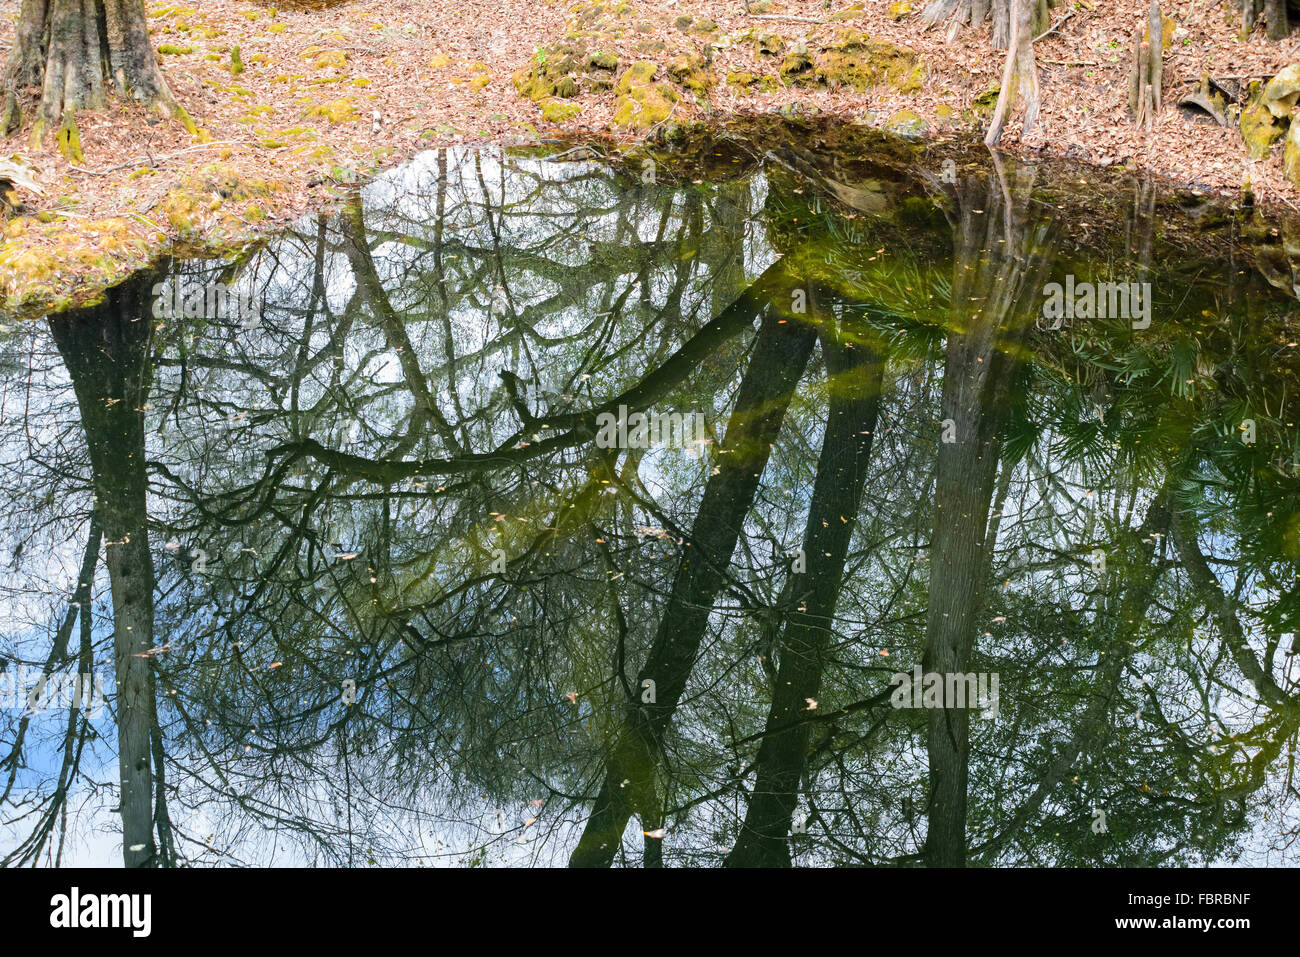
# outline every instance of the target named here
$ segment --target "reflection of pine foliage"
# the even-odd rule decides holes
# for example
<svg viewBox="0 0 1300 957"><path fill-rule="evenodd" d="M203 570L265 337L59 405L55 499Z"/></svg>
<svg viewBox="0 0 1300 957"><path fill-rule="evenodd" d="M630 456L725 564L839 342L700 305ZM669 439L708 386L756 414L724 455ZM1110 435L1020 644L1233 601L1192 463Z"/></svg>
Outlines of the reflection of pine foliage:
<svg viewBox="0 0 1300 957"><path fill-rule="evenodd" d="M826 244L825 265L837 292L862 310L867 322L891 348L891 354L901 360L929 357L942 341L951 294L951 278L947 268L922 267L918 253L906 246L900 248L898 235L881 236L859 220L850 220L826 211L819 221L832 241Z"/></svg>
<svg viewBox="0 0 1300 957"><path fill-rule="evenodd" d="M869 292L881 310L886 310L902 322L891 339L902 349L905 357L920 357L923 353L914 350L919 343L924 343L927 352L943 336L943 321L948 311L951 292L951 278L944 272L922 269L914 260L904 259L887 273L872 273L870 281L856 284L855 291Z"/></svg>

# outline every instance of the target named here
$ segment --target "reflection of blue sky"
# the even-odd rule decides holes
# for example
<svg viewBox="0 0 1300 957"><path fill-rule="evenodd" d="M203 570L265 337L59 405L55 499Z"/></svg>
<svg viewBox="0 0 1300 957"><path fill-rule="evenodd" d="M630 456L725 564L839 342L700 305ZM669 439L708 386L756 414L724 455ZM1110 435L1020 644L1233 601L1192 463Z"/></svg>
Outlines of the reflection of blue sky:
<svg viewBox="0 0 1300 957"><path fill-rule="evenodd" d="M499 151L452 150L447 189L447 268L459 268L497 248L518 249L574 272L585 263L591 243L672 242L658 235L664 192L650 189L629 208L626 188L598 163L505 159ZM625 309L641 309L640 265L630 261L604 279L561 286L526 270L511 269L509 290L487 288L453 308L448 317L459 352L480 352L482 363L464 364L455 384L460 395L489 404L498 383L490 372L505 362L527 378L575 390L575 358L588 344L575 338L592 319L612 316L620 293L632 291ZM11 552L21 540L27 555L20 574L5 574L0 600L5 653L41 661L74 586L84 544L86 495L67 500L75 519L34 529L10 525L0 536L0 547ZM172 642L174 660L188 655L191 636L216 634L224 624L216 607L175 602L178 570L195 546L205 549L214 574L256 575L257 565L275 547L254 528L234 530L221 542L179 529L153 534L159 585L156 643ZM233 284L239 290L252 281L263 307L261 328L186 333L189 349L221 356L223 345L269 360L285 348L276 331L300 326L296 305L309 297L313 249L292 238L280 243ZM32 425L1 438L7 459L18 464L6 484L19 491L45 480L42 472L28 468L29 445L71 448L86 470L75 400L59 359L38 325L20 332L45 359L36 383L5 382L6 405L22 396ZM246 414L202 423L169 421L159 408L148 417L149 456L178 476L217 491L222 481L244 482L256 462ZM83 788L67 863L118 863L120 848L113 835L114 733L111 711L93 724L100 735L84 752L82 775L105 786L93 795ZM430 152L365 188L369 235L398 232L417 240L433 241L431 206L438 156ZM380 329L358 324L343 344L343 381L398 386L401 367ZM201 366L189 369L189 386L217 407L227 404L246 410L287 406L288 398L230 368L216 373ZM316 437L339 448L370 451L369 426L398 423L411 412L410 394L397 387L371 403L360 420L319 422ZM429 266L416 243L380 241L371 252L396 308L416 308L429 290L407 280ZM520 828L504 858L520 860L536 833L516 822L502 829L517 813L483 805L478 823L459 825L461 834L424 837L430 853L455 856L489 836ZM27 739L27 764L12 800L58 772L63 724L60 714L34 715ZM643 460L640 478L657 491L695 494L708 465L677 450L653 450ZM330 311L342 314L356 290L344 252L332 247L326 254L326 298ZM519 355L496 344L515 316L523 316L537 337L555 348L536 352L532 368L521 368ZM582 388L596 396L613 394L645 373L635 362L592 368ZM111 612L102 560L97 573L94 639L97 665L111 660ZM707 282L693 281L678 290L683 314L694 328L713 316L716 294ZM671 261L646 273L644 295L651 303L663 302L675 285ZM744 271L752 278L773 260L760 231L745 239ZM241 832L231 852L269 862L265 832ZM332 385L320 376L303 380L298 407L329 401ZM509 436L507 417L492 416L479 444L485 449ZM345 511L333 517L332 537L346 548L358 535ZM149 502L153 521L169 529L176 503L156 496ZM411 850L399 824L376 819L366 825ZM176 390L176 366L165 363L155 371L159 391ZM283 440L273 420L255 434L261 445ZM273 841L276 861L303 860L286 842ZM160 715L172 727L176 716L160 680ZM211 281L202 264L182 265L189 281ZM751 209L760 208L766 188L759 177L750 188ZM319 328L308 340L313 351L329 346L328 331ZM187 813L181 828L197 833L211 827ZM181 758L190 747L183 736L168 742L169 752ZM203 448L209 457L202 476L196 468L194 450ZM592 718L591 702L582 699L576 710L579 721ZM725 408L721 401L705 411L712 425ZM417 350L431 340L409 326ZM304 220L303 235L311 235L315 224Z"/></svg>
<svg viewBox="0 0 1300 957"><path fill-rule="evenodd" d="M486 450L512 437L517 422L499 411L498 370L508 368L552 393L572 389L577 407L621 391L646 373L635 349L645 323L618 323L608 347L618 358L587 370L579 367L590 322L620 310L623 318L662 306L676 291L675 260L658 255L643 281L631 255L602 275L589 265L593 245L671 244L686 209L685 194L646 189L630 203L627 185L597 162L507 158L500 150L460 148L449 151L443 267L466 274L482 268L482 287L450 308L446 324L411 321L404 328L420 356L442 356L447 334L464 360L456 370L424 368L438 400L455 390L469 412L482 411L473 446ZM353 862L364 866L372 850L382 862L452 864L487 847L483 863L557 863L576 839L572 813L539 785L528 798L502 806L446 770L456 756L429 749L427 790L388 810L367 789L399 776L382 740L371 753L355 756ZM1125 505L1142 514L1150 494L1130 503L1112 475L1057 468L1049 461L1021 468L1006 506L998 559L1022 596L1054 595L1080 609L1095 584L1085 563L1041 565L1044 550L1071 552L1104 538ZM315 224L306 219L298 236L284 238L256 257L245 272L265 303L263 327L231 334L213 330L190 343L191 354L223 359L242 350L271 372L263 379L238 367L192 365L188 388L212 401L228 400L243 409L289 406L287 393L274 394L266 379L291 368L303 337L315 353L331 345L326 327L302 337L302 303L310 298ZM163 543L208 549L217 579L253 580L284 538L275 522L221 530L177 526L190 517L174 497L157 494L150 501L159 584L156 644L173 643L172 662L194 664L197 642L234 639L255 646L264 622L240 619L228 588L204 602L192 600L207 584L184 579L180 561ZM86 491L59 489L56 500L35 510L17 509L0 532L0 564L24 544L23 559L0 565L0 652L41 662L75 585L86 532ZM384 453L413 411L398 355L376 322L356 322L341 347L339 369L328 364L303 380L298 405L330 410L308 430L324 444L370 456ZM85 469L74 396L42 327L3 331L5 352L39 354L33 383L19 376L0 382L5 417L26 414L27 428L0 430L1 493L19 502L51 481L32 460L32 446L50 460L72 457ZM362 190L376 267L396 308L418 315L434 295L429 277L439 154L425 153ZM254 427L154 409L147 418L150 459L211 494L244 484L262 466L261 452L291 438L284 416ZM746 531L796 549L802 542L823 425L825 393L816 376L806 376L795 398ZM172 812L183 831L221 851L199 856L205 863L319 863L308 842L240 811L175 805ZM75 798L68 863L117 865L115 729L106 713L83 760L83 773L102 788L82 788ZM874 647L900 632L875 634L871 614L891 607L892 574L916 561L915 581L925 582L925 555L903 540L865 544L863 531L854 547L863 550L845 585L865 617L840 623L845 634ZM675 449L651 449L640 458L636 476L652 498L691 513L712 465ZM899 370L882 418L876 454L884 454L889 428L914 436L934 423L940 373L933 374L928 392ZM54 712L35 717L14 805L58 771L64 719ZM301 600L320 620L320 646L359 657L373 650L353 628L333 589L317 581L316 594ZM734 293L698 263L681 292L681 331L666 343L674 348ZM327 744L313 758L331 779L307 783L298 803L333 827L345 827L347 809L339 804L342 755ZM679 717L681 736L716 749L717 725L702 692L740 697L748 689L739 681L721 691L696 674ZM362 507L344 503L320 519L341 549L361 551L374 517ZM346 311L357 290L344 251L333 244L325 253L327 306L336 317ZM430 559L432 580L457 575L488 539L476 528L477 541L451 540ZM739 236L742 279L753 279L776 259L764 230L750 227ZM108 667L112 623L102 562L96 580L95 666ZM722 597L704 650L736 640L744 618L732 595ZM990 630L981 651L1013 656L1031 647L1033 635L1013 622ZM1259 712L1248 697L1225 691L1223 715L1232 731L1249 727ZM730 395L722 389L704 408L657 407L657 411L703 412L716 435L725 431ZM493 661L485 697L505 709L513 661ZM168 752L178 763L201 767L206 757L187 731L169 737ZM886 468L870 493L902 508L911 486ZM925 772L925 751L914 749L890 758L896 779L918 779ZM734 575L743 584L764 580L774 555L738 557ZM1043 724L1042 745L1068 737L1077 714L1066 710ZM767 198L762 175L750 179L743 201L751 225ZM590 699L578 696L573 723L556 732L581 743L577 726L596 718ZM240 767L255 775L262 756L220 754L238 790ZM403 516L414 527L439 524L438 507L423 500ZM340 415L337 394L351 389L368 397L356 415ZM174 394L180 373L173 361L157 370L158 392ZM1129 683L1160 672L1161 661L1140 655ZM528 353L514 347L509 333L521 321L534 332ZM564 284L525 267L543 259L572 281ZM0 855L16 838L22 821L0 826ZM1247 582L1242 599L1248 605L1277 598ZM180 729L175 709L160 686L162 721ZM254 728L241 745L270 749L276 742ZM633 524L658 527L658 517L634 506ZM705 834L714 812L703 806L691 827ZM420 553L421 543L397 543L398 558ZM495 269L498 246L508 261L506 284ZM1231 556L1231 541L1213 536L1213 552ZM1267 637L1252 626L1250 643L1261 655ZM294 481L315 481L321 472L306 464ZM1257 855L1275 823L1251 836ZM0 746L15 717L0 714ZM264 644L253 655L264 669L272 659ZM1207 631L1196 638L1204 651L1215 643ZM660 236L665 202L674 212ZM1228 592L1238 584L1221 568ZM1053 649L1058 664L1072 652Z"/></svg>

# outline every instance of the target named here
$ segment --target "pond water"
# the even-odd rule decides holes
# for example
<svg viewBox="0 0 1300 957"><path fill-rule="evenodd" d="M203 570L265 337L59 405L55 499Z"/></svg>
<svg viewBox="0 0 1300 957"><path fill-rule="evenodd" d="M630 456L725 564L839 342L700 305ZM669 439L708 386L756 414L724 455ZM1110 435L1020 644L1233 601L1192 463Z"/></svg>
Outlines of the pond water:
<svg viewBox="0 0 1300 957"><path fill-rule="evenodd" d="M1026 163L961 144L922 148L853 129L768 124L623 157L567 144L546 153L463 147L431 152L235 260L170 260L111 291L100 305L43 320L0 324L0 664L0 858L11 863L434 865L1133 865L1297 863L1300 803L1293 774L1300 717L1296 575L1300 547L1296 223L1106 170ZM28 697L43 672L89 675L94 707L69 708L60 680Z"/></svg>

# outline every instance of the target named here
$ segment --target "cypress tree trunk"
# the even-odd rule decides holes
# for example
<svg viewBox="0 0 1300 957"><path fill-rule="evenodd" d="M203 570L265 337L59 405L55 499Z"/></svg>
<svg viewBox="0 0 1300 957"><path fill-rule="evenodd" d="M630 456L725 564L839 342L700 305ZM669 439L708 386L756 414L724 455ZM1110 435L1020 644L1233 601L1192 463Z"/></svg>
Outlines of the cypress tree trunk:
<svg viewBox="0 0 1300 957"><path fill-rule="evenodd" d="M1025 101L1022 136L1030 131L1036 122L1040 106L1040 95L1033 44L1034 33L1033 23L1036 7L1034 0L1011 0L1014 7L1012 14L1011 37L999 96L993 117L985 138L986 145L993 146L1000 140L1004 125L1019 94Z"/></svg>
<svg viewBox="0 0 1300 957"><path fill-rule="evenodd" d="M950 24L947 37L950 42L959 28L965 25L978 29L987 19L992 21L992 48L998 50L1007 48L1011 30L1013 0L931 0L922 13L922 20L929 27L946 18ZM1050 9L1058 4L1053 0L1031 0L1033 35L1037 36L1047 30L1050 24Z"/></svg>
<svg viewBox="0 0 1300 957"><path fill-rule="evenodd" d="M1129 89L1130 109L1138 125L1151 129L1162 104L1163 48L1163 35L1162 18L1157 0L1151 1L1146 38L1139 29L1135 34L1135 58L1130 70Z"/></svg>
<svg viewBox="0 0 1300 957"><path fill-rule="evenodd" d="M60 149L70 159L82 158L75 118L77 110L106 108L110 91L132 98L167 117L180 119L192 133L195 129L189 117L174 99L157 65L146 28L144 0L23 0L13 48L0 73L0 135L10 136L22 125L20 98L27 89L41 87L32 137L36 143L51 129L57 129Z"/></svg>
<svg viewBox="0 0 1300 957"><path fill-rule="evenodd" d="M1289 32L1289 21L1286 0L1265 0L1266 29L1268 38L1274 40L1285 38Z"/></svg>

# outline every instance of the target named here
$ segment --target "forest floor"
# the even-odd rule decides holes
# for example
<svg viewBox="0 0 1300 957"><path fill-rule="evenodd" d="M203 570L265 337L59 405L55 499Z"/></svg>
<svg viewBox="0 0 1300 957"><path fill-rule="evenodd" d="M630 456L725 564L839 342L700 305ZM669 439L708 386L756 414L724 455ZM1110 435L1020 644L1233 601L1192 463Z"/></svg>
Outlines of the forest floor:
<svg viewBox="0 0 1300 957"><path fill-rule="evenodd" d="M4 148L33 167L46 195L24 195L26 213L7 222L0 247L0 308L14 313L78 302L171 248L230 248L332 201L358 177L398 164L424 149L467 141L522 145L559 137L612 137L631 142L672 123L793 109L878 125L913 124L930 136L980 128L1001 77L1003 55L990 50L989 28L958 31L950 42L945 24L927 31L918 16L925 0L912 0L910 13L895 0L754 0L748 14L741 0L354 0L322 9L280 9L247 0L206 0L193 6L148 2L151 37L173 91L200 128L199 136L126 104L78 116L84 160L70 164L49 140L33 149L24 131ZM1036 43L1043 97L1041 120L1027 137L1013 121L1004 138L1005 148L1128 166L1208 191L1237 191L1248 178L1258 199L1300 209L1300 193L1283 176L1280 141L1264 161L1249 161L1237 128L1191 120L1173 105L1204 73L1241 82L1269 76L1300 58L1300 30L1281 42L1266 41L1260 29L1245 43L1224 2L1164 0L1161 9L1177 23L1165 62L1165 105L1152 131L1138 130L1127 116L1127 75L1134 30L1144 23L1147 0L1077 0L1053 12L1054 31ZM810 86L780 75L780 63L803 43L814 53L835 48L849 29L896 46L919 65L909 82L898 74L868 88ZM618 57L606 84L590 68L567 98L528 99L513 78L550 77L574 30L582 34L578 56ZM634 61L656 62L662 84L619 90L613 83ZM0 55L11 45L20 0L0 0ZM668 76L674 60L702 68ZM233 48L238 47L243 71L232 68ZM657 121L656 102L669 114Z"/></svg>

